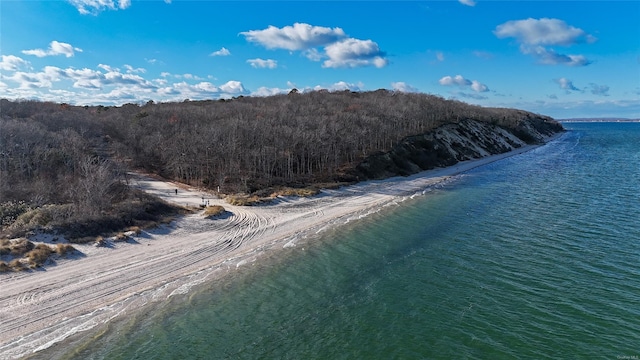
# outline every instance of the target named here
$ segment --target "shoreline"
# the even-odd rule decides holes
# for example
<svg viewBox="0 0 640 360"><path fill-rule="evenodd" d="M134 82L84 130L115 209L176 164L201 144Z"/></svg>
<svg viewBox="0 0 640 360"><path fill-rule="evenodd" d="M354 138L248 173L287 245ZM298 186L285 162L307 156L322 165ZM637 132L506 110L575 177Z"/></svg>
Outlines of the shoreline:
<svg viewBox="0 0 640 360"><path fill-rule="evenodd" d="M221 204L232 214L224 219L208 220L200 214L188 215L167 226L159 227L134 238L134 243L114 243L112 248L96 248L91 245L76 246L87 256L73 260L64 260L43 270L0 276L2 291L0 295L0 358L18 358L45 349L74 335L85 332L150 303L165 301L175 295L188 293L192 287L221 278L236 269L254 262L267 251L276 251L280 248L295 247L297 242L324 229L361 218L388 205L396 204L405 198L442 183L451 177L481 166L538 148L542 145L524 146L506 153L455 164L451 167L429 170L410 176L363 182L334 190L323 190L319 195L309 198L280 198L273 204L250 207L233 206L200 191L186 188L174 183L162 182L141 176L134 178L135 185L179 205L199 205L207 199L213 205ZM548 139L547 143L561 137L563 132Z"/></svg>

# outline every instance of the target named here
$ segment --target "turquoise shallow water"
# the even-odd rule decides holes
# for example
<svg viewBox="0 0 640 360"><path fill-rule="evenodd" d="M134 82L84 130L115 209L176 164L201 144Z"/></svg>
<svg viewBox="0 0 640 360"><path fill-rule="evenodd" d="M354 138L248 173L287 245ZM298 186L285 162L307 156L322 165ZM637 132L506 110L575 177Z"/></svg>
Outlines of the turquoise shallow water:
<svg viewBox="0 0 640 360"><path fill-rule="evenodd" d="M91 335L52 347L38 356L85 359L524 359L640 358L640 123L574 123L564 125L570 130L562 138L536 150L473 170L440 189L370 216L358 222L328 231L302 246L285 250L277 259L250 266L227 279L204 285L191 293L117 321Z"/></svg>

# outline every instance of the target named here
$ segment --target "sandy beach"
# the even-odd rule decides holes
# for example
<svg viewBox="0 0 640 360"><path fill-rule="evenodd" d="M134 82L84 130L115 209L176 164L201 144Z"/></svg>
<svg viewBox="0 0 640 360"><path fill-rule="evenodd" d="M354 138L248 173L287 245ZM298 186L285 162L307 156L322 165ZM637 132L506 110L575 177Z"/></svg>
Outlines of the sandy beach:
<svg viewBox="0 0 640 360"><path fill-rule="evenodd" d="M265 252L286 247L296 247L298 242L327 228L356 220L387 206L393 206L414 195L445 182L453 176L486 164L531 150L536 146L526 146L508 153L460 163L448 168L431 170L407 177L365 182L335 190L326 190L311 198L278 198L272 204L250 207L231 206L210 193L138 174L131 174L131 184L175 204L197 206L205 203L223 206L229 213L219 219L207 219L200 213L186 216L169 225L143 232L126 242L109 242L105 248L88 245L74 246L83 254L73 259L59 259L57 263L36 271L0 274L0 359L19 358L50 346L74 334L91 329L129 311L154 301L162 301L173 295L187 293L193 287L229 273L242 266L248 266Z"/></svg>

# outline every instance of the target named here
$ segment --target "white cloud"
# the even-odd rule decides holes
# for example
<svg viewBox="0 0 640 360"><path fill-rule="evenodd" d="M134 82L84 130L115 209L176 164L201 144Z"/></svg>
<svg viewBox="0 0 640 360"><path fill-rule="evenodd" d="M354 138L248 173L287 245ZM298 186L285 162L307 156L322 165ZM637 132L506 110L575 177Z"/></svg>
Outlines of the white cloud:
<svg viewBox="0 0 640 360"><path fill-rule="evenodd" d="M567 25L563 20L546 18L538 19L528 18L530 19L522 20L509 21L496 27L494 34L499 38L513 37L520 43L530 45L560 45L567 46L583 42L592 42L596 40L595 37L591 36L581 29Z"/></svg>
<svg viewBox="0 0 640 360"><path fill-rule="evenodd" d="M521 20L509 21L496 27L494 34L499 38L515 38L520 44L520 51L525 54L531 55L537 58L541 64L554 65L561 64L571 66L585 66L592 63L582 55L567 55L558 53L554 50L544 46L569 46L580 43L592 43L597 39L583 30L569 25L562 20L545 18L539 19L530 18L525 20Z"/></svg>
<svg viewBox="0 0 640 360"><path fill-rule="evenodd" d="M270 88L266 87L260 87L255 91L251 93L251 96L265 97L270 96L281 94L285 94L289 92L291 89Z"/></svg>
<svg viewBox="0 0 640 360"><path fill-rule="evenodd" d="M208 56L230 56L231 54L231 52L227 49L224 47L220 48L222 49L213 52Z"/></svg>
<svg viewBox="0 0 640 360"><path fill-rule="evenodd" d="M418 92L420 91L416 88L404 82L392 82L391 85L393 90L396 91L407 93L413 93Z"/></svg>
<svg viewBox="0 0 640 360"><path fill-rule="evenodd" d="M27 89L48 88L52 86L52 79L46 74L41 72L39 73L16 72L11 76L3 76L3 79L9 80L13 82L18 84L18 89Z"/></svg>
<svg viewBox="0 0 640 360"><path fill-rule="evenodd" d="M470 88L476 92L485 92L489 91L488 87L485 85L475 80L473 80Z"/></svg>
<svg viewBox="0 0 640 360"><path fill-rule="evenodd" d="M146 73L146 69L142 68L134 68L130 65L125 64L124 66L126 70L127 68L127 73Z"/></svg>
<svg viewBox="0 0 640 360"><path fill-rule="evenodd" d="M98 67L104 70L109 72L114 71L118 71L120 70L116 68L112 68L111 66L103 64L98 64Z"/></svg>
<svg viewBox="0 0 640 360"><path fill-rule="evenodd" d="M442 52L438 51L436 53L436 59L441 62L445 60L444 54Z"/></svg>
<svg viewBox="0 0 640 360"><path fill-rule="evenodd" d="M573 85L572 81L566 78L562 77L554 80L560 87L562 89L567 90L567 92L572 91L580 91L580 89L579 89Z"/></svg>
<svg viewBox="0 0 640 360"><path fill-rule="evenodd" d="M74 56L74 51L82 52L82 49L74 47L67 43L58 42L54 40L50 44L48 50L39 49L27 50L23 50L22 53L28 55L33 55L39 57L52 56L61 55L65 55L66 57L70 57Z"/></svg>
<svg viewBox="0 0 640 360"><path fill-rule="evenodd" d="M460 75L456 75L455 77L448 76L442 77L439 81L440 84L446 86L456 85L461 86L467 86L471 85L471 82Z"/></svg>
<svg viewBox="0 0 640 360"><path fill-rule="evenodd" d="M585 66L591 64L591 61L582 55L571 55L559 54L552 49L548 49L541 46L531 47L523 45L521 47L521 52L525 54L532 55L538 59L539 63L547 65L557 65L559 64L571 66Z"/></svg>
<svg viewBox="0 0 640 360"><path fill-rule="evenodd" d="M460 3L464 5L470 6L472 7L476 5L476 2L473 0L459 0Z"/></svg>
<svg viewBox="0 0 640 360"><path fill-rule="evenodd" d="M223 92L231 94L242 94L246 93L246 89L243 86L241 82L237 81L228 81L228 82L220 86L220 88Z"/></svg>
<svg viewBox="0 0 640 360"><path fill-rule="evenodd" d="M19 57L12 55L1 55L0 70L9 71L15 71L22 67L28 66L29 62L26 61Z"/></svg>
<svg viewBox="0 0 640 360"><path fill-rule="evenodd" d="M312 61L320 61L327 56L321 53L315 48L310 48L312 49L304 50L303 55Z"/></svg>
<svg viewBox="0 0 640 360"><path fill-rule="evenodd" d="M476 80L471 80L467 79L460 75L453 76L455 77L448 76L444 76L439 80L439 84L445 86L450 86L469 87L476 92L488 92L489 88L485 85L481 83Z"/></svg>
<svg viewBox="0 0 640 360"><path fill-rule="evenodd" d="M346 36L344 32L341 28L333 28L314 26L304 23L294 23L294 26L286 26L282 28L278 28L274 26L270 26L266 29L262 30L253 30L241 33L248 41L258 43L270 49L303 50L330 44Z"/></svg>
<svg viewBox="0 0 640 360"><path fill-rule="evenodd" d="M273 69L277 68L277 61L276 61L272 59L263 59L257 58L255 59L250 59L245 62L249 63L252 67L257 68L264 68Z"/></svg>
<svg viewBox="0 0 640 360"><path fill-rule="evenodd" d="M328 90L333 91L342 91L346 90L355 91L361 91L364 86L364 84L360 82L356 84L357 83L348 83L344 81L340 81L335 83L328 88ZM316 89L320 88L317 85Z"/></svg>
<svg viewBox="0 0 640 360"><path fill-rule="evenodd" d="M379 49L378 44L370 40L361 40L352 38L348 38L329 45L324 48L329 59L323 62L323 67L331 68L348 67L352 68L356 67L372 65L379 68L386 66L388 63L384 53Z"/></svg>
<svg viewBox="0 0 640 360"><path fill-rule="evenodd" d="M106 10L116 10L120 9L123 10L128 8L131 4L131 0L67 0L70 4L77 8L80 13L84 15L91 14L96 15L100 12Z"/></svg>

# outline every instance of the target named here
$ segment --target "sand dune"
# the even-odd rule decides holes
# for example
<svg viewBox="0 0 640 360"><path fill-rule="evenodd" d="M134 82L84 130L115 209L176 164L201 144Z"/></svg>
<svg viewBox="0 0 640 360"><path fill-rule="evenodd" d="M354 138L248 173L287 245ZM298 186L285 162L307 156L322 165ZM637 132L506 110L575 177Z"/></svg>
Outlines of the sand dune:
<svg viewBox="0 0 640 360"><path fill-rule="evenodd" d="M76 246L85 256L71 260L62 260L45 270L0 275L0 358L16 358L50 346L77 332L87 330L151 301L161 301L174 294L188 292L191 287L231 272L236 268L257 259L264 250L295 246L297 241L324 228L355 220L442 182L457 174L478 166L526 151L533 147L524 147L508 153L457 164L452 167L424 172L410 177L366 182L336 190L327 190L312 198L279 198L273 204L253 207L240 207L227 204L213 195L199 190L137 174L131 176L131 184L171 202L182 205L221 204L230 212L229 216L213 220L207 219L201 214L188 215L168 226L145 232L128 243L114 243L109 247L97 248L90 245Z"/></svg>

